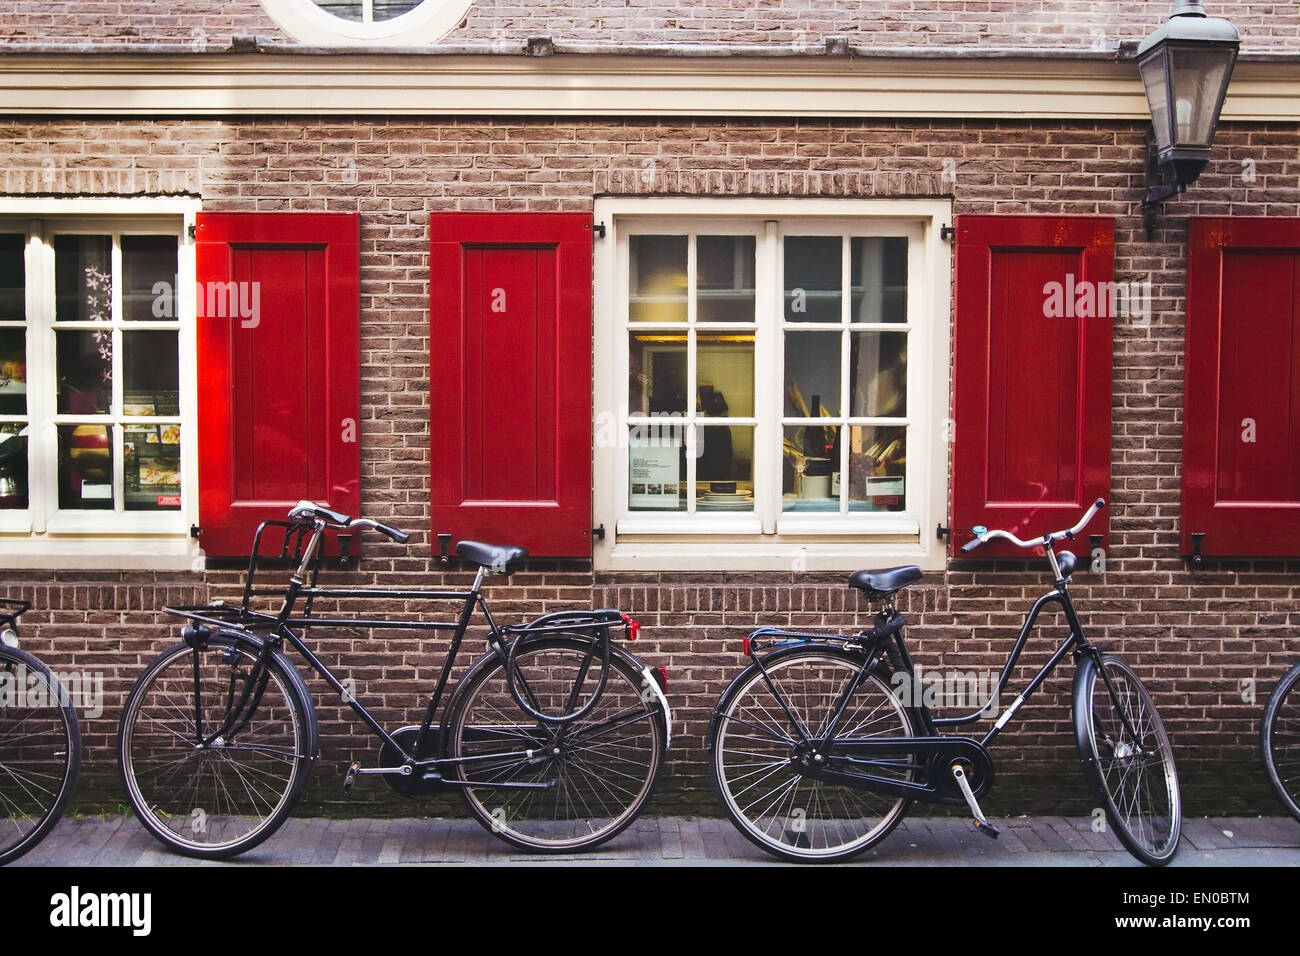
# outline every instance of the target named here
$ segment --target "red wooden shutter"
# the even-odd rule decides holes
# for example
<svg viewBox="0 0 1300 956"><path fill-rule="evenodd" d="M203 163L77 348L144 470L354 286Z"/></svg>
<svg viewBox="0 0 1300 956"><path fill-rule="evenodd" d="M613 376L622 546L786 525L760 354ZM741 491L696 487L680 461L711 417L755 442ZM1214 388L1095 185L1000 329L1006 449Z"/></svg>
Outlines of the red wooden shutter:
<svg viewBox="0 0 1300 956"><path fill-rule="evenodd" d="M205 213L197 216L196 251L198 310L199 461L201 545L208 555L247 555L257 523L269 518L283 519L294 502L307 497L353 515L359 507L359 226L356 214Z"/></svg>
<svg viewBox="0 0 1300 956"><path fill-rule="evenodd" d="M1024 539L1074 524L1085 506L1098 497L1110 497L1112 311L1128 302L1113 285L1113 220L1093 217L960 216L956 224L954 359L954 434L950 546L954 550L972 539L973 525L1006 530ZM1005 541L981 547L973 556L1025 555ZM1087 532L1106 534L1107 520L1098 516Z"/></svg>
<svg viewBox="0 0 1300 956"><path fill-rule="evenodd" d="M1192 534L1203 534L1199 551L1206 556L1300 556L1300 220L1289 218L1236 218L1191 218L1189 229L1181 544L1183 554L1194 553Z"/></svg>
<svg viewBox="0 0 1300 956"><path fill-rule="evenodd" d="M431 412L433 532L525 547L536 556L591 556L591 296L592 219L588 213L451 213L431 215Z"/></svg>

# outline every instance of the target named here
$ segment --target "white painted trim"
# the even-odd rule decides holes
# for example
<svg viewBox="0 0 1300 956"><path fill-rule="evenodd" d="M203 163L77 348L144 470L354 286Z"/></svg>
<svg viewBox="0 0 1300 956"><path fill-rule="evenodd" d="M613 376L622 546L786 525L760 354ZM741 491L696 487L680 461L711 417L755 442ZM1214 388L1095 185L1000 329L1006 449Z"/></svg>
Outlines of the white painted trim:
<svg viewBox="0 0 1300 956"><path fill-rule="evenodd" d="M939 238L939 227L951 222L951 203L939 200L848 200L796 198L665 198L609 197L596 199L594 219L607 225L606 237L596 242L593 310L594 408L597 416L593 466L595 524L606 527L606 538L594 542L593 561L597 570L791 570L794 565L807 570L855 570L869 564L916 563L929 570L945 567L944 545L927 531L946 519L948 447L940 438L948 405L950 367L951 255L949 244ZM627 234L645 223L682 218L685 225L752 222L761 236L774 236L784 221L823 220L841 227L847 220L886 220L911 222L920 231L911 260L914 273L909 280L909 323L912 354L932 356L916 389L909 387L909 426L916 439L914 474L929 476L928 493L909 503L909 513L892 517L851 514L840 519L832 531L810 519L798 527L799 534L771 534L764 513L760 506L754 515L696 515L693 519L675 514L628 513L621 492L627 485L626 447L608 440L621 432L620 408L626 404L627 332ZM756 343L755 374L782 375L779 348L764 356L758 348ZM871 233L874 224L866 221L862 233ZM788 529L801 519L785 519Z"/></svg>
<svg viewBox="0 0 1300 956"><path fill-rule="evenodd" d="M981 119L1024 118L1145 120L1150 115L1135 64L1130 60L1023 57L686 57L657 55L563 54L541 56L447 53L434 55L366 53L138 54L79 52L75 54L33 53L0 57L0 99L7 114L53 115L150 116L331 115L861 117ZM1223 112L1223 121L1300 121L1300 62L1238 62Z"/></svg>
<svg viewBox="0 0 1300 956"><path fill-rule="evenodd" d="M261 0L261 4L269 16L297 40L303 43L329 45L355 45L359 43L379 45L415 45L432 42L440 38L456 26L468 10L472 0L427 0L405 14L389 20L368 23L345 20L325 11L310 0Z"/></svg>
<svg viewBox="0 0 1300 956"><path fill-rule="evenodd" d="M118 568L164 570L201 570L203 561L198 545L188 537L188 527L197 521L197 409L195 353L194 246L187 228L202 205L198 199L168 197L140 198L10 198L0 198L0 216L22 225L27 235L29 366L52 367L50 328L29 318L43 313L52 299L53 257L47 240L55 233L106 231L129 234L155 230L178 235L178 348L181 354L179 415L182 425L182 474L181 511L162 513L58 511L51 452L38 454L37 443L52 439L52 433L31 439L31 510L0 516L0 568ZM51 421L53 388L31 392L28 411L30 420ZM151 322L139 324L142 330L159 327ZM114 302L115 317L121 304Z"/></svg>

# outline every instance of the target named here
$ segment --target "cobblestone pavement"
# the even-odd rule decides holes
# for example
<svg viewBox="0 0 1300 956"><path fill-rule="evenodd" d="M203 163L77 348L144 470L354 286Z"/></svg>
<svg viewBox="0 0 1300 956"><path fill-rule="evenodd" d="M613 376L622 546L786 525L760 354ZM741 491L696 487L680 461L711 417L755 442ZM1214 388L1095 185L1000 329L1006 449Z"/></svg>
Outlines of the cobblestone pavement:
<svg viewBox="0 0 1300 956"><path fill-rule="evenodd" d="M230 862L197 861L168 852L133 819L116 816L63 819L49 837L14 866L77 866L274 865L308 866L440 864L501 865L743 866L781 864L747 842L726 820L695 817L653 817L640 819L629 830L596 851L568 856L532 856L506 845L471 820L434 818L358 819L291 818L262 845ZM1037 816L998 819L1002 835L996 842L974 831L969 821L956 818L910 818L882 843L853 862L856 866L1023 866L1118 867L1139 865L1109 832L1094 833L1091 819ZM1300 825L1289 818L1215 818L1184 820L1183 844L1173 866L1300 866Z"/></svg>

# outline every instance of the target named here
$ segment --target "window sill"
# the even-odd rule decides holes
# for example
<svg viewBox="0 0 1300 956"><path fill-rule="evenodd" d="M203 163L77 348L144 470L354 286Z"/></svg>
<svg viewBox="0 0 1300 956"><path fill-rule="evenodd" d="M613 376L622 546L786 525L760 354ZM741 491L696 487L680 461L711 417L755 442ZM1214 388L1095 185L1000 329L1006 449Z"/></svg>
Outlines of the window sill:
<svg viewBox="0 0 1300 956"><path fill-rule="evenodd" d="M27 538L9 541L0 536L0 570L129 570L198 572L204 569L204 560L196 543L186 538L166 539L117 536L90 539L42 540Z"/></svg>
<svg viewBox="0 0 1300 956"><path fill-rule="evenodd" d="M712 539L707 542L680 537L654 539L621 535L610 544L598 542L594 557L594 569L609 571L781 571L793 573L835 571L851 572L862 569L914 564L925 570L941 571L946 567L946 555L942 541L922 542L915 536L888 540L785 538L769 537L759 541L740 539Z"/></svg>

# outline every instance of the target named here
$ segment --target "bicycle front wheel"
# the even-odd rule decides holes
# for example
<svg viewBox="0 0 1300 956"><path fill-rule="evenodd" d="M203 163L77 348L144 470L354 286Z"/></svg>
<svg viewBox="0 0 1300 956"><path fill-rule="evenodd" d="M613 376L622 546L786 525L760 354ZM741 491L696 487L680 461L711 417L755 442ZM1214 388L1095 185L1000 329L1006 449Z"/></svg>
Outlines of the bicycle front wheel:
<svg viewBox="0 0 1300 956"><path fill-rule="evenodd" d="M564 715L569 708L588 707L580 718L562 723L537 719L522 712L511 694L505 666L494 654L483 658L466 674L450 708L446 751L455 762L455 778L473 783L461 791L473 815L490 831L515 847L538 852L570 852L592 848L618 835L637 817L651 794L665 754L667 732L654 691L631 657L613 648L605 687L593 703L591 699L600 675L588 666L591 642L587 637L557 637L529 641L515 653L517 681L525 685L538 713Z"/></svg>
<svg viewBox="0 0 1300 956"><path fill-rule="evenodd" d="M1151 866L1167 865L1177 851L1181 827L1181 797L1171 744L1150 694L1130 666L1118 656L1103 654L1100 658L1105 677L1092 656L1084 657L1075 676L1073 706L1077 742L1084 772L1103 801L1106 814L1120 841L1136 858Z"/></svg>
<svg viewBox="0 0 1300 956"><path fill-rule="evenodd" d="M240 718L226 735L209 739L223 727L232 701L238 701L249 684L260 649L253 644L213 635L201 648L179 643L160 655L141 676L126 701L118 741L119 769L131 803L144 826L165 845L185 855L212 858L230 857L254 847L273 833L285 820L310 773L314 744L306 708L295 682L277 656L271 658L265 686L251 713Z"/></svg>
<svg viewBox="0 0 1300 956"><path fill-rule="evenodd" d="M1300 662L1280 680L1269 699L1261 724L1262 752L1271 784L1292 816L1300 821L1300 688Z"/></svg>
<svg viewBox="0 0 1300 956"><path fill-rule="evenodd" d="M39 660L16 648L0 645L0 864L11 862L31 850L56 825L76 784L80 763L80 732L75 710L56 677Z"/></svg>
<svg viewBox="0 0 1300 956"><path fill-rule="evenodd" d="M862 666L862 658L827 647L778 652L741 672L718 703L708 742L710 774L729 818L750 841L775 856L799 862L827 862L848 859L884 839L902 819L910 803L909 798L875 793L865 787L816 779L801 772L793 759L806 734L815 739L824 737L841 701L846 701L834 740L823 742L827 769L903 781L913 781L917 766L911 755L903 753L850 762L835 748L852 742L914 736L910 715L886 683L872 673L845 699Z"/></svg>

